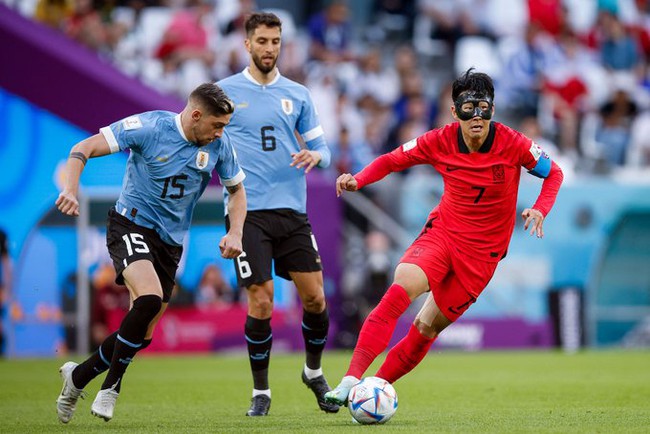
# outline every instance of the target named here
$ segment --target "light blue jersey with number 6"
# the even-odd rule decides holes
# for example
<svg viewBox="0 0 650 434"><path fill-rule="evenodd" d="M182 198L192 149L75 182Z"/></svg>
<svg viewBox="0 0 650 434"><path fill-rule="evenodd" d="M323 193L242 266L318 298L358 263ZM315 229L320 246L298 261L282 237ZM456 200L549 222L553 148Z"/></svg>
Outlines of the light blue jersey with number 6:
<svg viewBox="0 0 650 434"><path fill-rule="evenodd" d="M215 167L222 184L227 187L238 184L246 178L238 163L226 129L221 138L201 147L187 140L182 128L179 114L166 111L151 111L129 117L100 129L101 134L105 137L113 153L130 148L130 152L123 181L123 189L116 203L116 211L139 225L156 230L164 242L173 245L181 245L190 225L195 205L208 184Z"/></svg>
<svg viewBox="0 0 650 434"><path fill-rule="evenodd" d="M247 207L248 211L287 208L306 214L306 179L304 170L291 167L292 159L291 154L299 152L301 147L295 135L296 130L305 142L308 149L317 151L322 155L318 167L329 167L331 157L317 113L307 88L282 76L278 72L274 80L266 85L262 85L253 78L247 68L242 72L222 80L217 83L235 103L236 107L227 128L242 168L246 174L245 184L247 199ZM227 192L224 193L227 205Z"/></svg>

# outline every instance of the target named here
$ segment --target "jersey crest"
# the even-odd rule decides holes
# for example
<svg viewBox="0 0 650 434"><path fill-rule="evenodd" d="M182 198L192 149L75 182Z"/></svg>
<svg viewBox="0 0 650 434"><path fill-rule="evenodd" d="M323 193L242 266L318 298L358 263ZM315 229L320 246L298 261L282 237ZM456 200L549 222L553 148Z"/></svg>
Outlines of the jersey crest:
<svg viewBox="0 0 650 434"><path fill-rule="evenodd" d="M282 109L284 113L288 115L292 114L293 110L293 101L289 99L281 99Z"/></svg>
<svg viewBox="0 0 650 434"><path fill-rule="evenodd" d="M197 153L196 160L196 164L199 169L203 169L208 166L209 158L209 153L204 151L200 151Z"/></svg>
<svg viewBox="0 0 650 434"><path fill-rule="evenodd" d="M505 170L503 165L502 164L499 164L492 166L493 182L493 183L498 184L506 183L505 182Z"/></svg>

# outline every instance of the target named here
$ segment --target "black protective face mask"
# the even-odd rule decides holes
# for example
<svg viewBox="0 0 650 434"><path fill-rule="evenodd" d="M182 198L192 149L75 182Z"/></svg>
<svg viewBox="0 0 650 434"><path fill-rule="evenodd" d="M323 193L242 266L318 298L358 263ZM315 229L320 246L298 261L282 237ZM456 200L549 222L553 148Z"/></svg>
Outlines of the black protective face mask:
<svg viewBox="0 0 650 434"><path fill-rule="evenodd" d="M458 97L454 102L458 118L464 121L468 121L477 116L489 121L492 116L493 102L491 98L486 95L473 92L465 92ZM474 109L467 111L463 111L462 106L468 103L472 103ZM482 110L479 106L480 102L488 102L488 109Z"/></svg>

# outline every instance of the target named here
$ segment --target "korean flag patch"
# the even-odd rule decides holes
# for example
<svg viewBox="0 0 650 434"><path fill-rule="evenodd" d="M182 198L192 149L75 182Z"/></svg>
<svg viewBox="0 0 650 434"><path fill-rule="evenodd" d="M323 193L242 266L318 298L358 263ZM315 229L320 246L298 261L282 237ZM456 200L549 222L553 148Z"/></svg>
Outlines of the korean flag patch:
<svg viewBox="0 0 650 434"><path fill-rule="evenodd" d="M538 161L543 152L539 146L533 140L531 146L529 150L533 157L534 157L535 161Z"/></svg>
<svg viewBox="0 0 650 434"><path fill-rule="evenodd" d="M143 127L143 125L139 117L140 116L132 116L123 120L122 122L124 130L133 130L138 129Z"/></svg>
<svg viewBox="0 0 650 434"><path fill-rule="evenodd" d="M403 152L406 152L416 147L417 143L417 138L415 138L403 144L402 147Z"/></svg>

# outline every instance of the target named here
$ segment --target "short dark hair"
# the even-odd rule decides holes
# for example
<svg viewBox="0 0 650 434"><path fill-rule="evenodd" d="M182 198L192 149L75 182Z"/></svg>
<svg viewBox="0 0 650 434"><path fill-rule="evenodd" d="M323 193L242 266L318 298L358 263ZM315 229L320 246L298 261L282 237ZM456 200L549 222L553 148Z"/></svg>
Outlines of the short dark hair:
<svg viewBox="0 0 650 434"><path fill-rule="evenodd" d="M266 12L255 12L248 16L245 22L245 28L247 37L250 37L259 26L263 25L270 28L277 27L282 31L282 23L279 17L272 13Z"/></svg>
<svg viewBox="0 0 650 434"><path fill-rule="evenodd" d="M190 94L189 99L198 102L205 111L209 114L217 116L229 114L233 113L235 108L234 104L228 97L221 87L213 83L204 83L200 85Z"/></svg>
<svg viewBox="0 0 650 434"><path fill-rule="evenodd" d="M474 72L474 68L470 68L453 82L452 87L452 100L455 101L463 93L467 91L475 92L475 93L487 95L493 102L494 98L494 87L493 82L490 76L484 73Z"/></svg>

